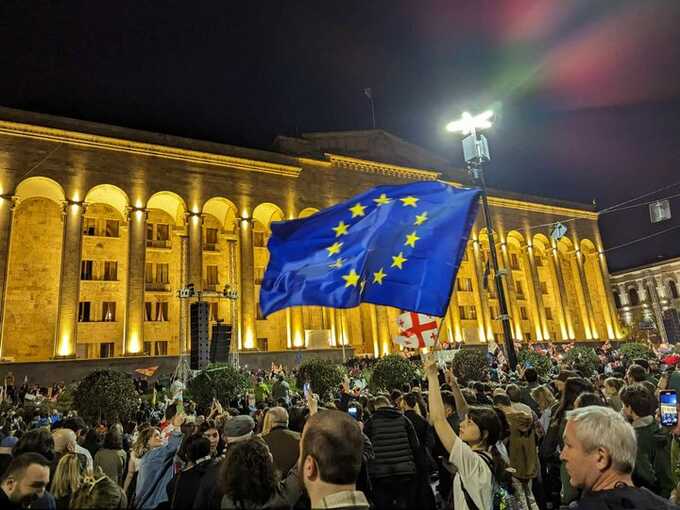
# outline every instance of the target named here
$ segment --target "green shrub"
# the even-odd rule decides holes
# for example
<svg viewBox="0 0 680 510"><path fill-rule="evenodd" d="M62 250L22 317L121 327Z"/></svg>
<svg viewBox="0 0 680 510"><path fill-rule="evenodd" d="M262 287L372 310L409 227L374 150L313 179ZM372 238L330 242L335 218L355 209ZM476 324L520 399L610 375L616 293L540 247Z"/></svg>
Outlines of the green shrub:
<svg viewBox="0 0 680 510"><path fill-rule="evenodd" d="M482 379L489 366L485 351L477 349L461 349L455 356L452 362L452 369L459 382L478 381Z"/></svg>
<svg viewBox="0 0 680 510"><path fill-rule="evenodd" d="M618 351L627 363L632 363L636 359L652 360L657 358L656 354L653 352L647 344L636 342L631 342L623 344L619 347Z"/></svg>
<svg viewBox="0 0 680 510"><path fill-rule="evenodd" d="M370 380L370 385L372 390L377 391L384 390L401 389L406 383L410 383L416 376L417 372L415 365L403 357L397 354L393 354L382 357L373 368Z"/></svg>
<svg viewBox="0 0 680 510"><path fill-rule="evenodd" d="M336 392L343 380L345 375L344 367L330 360L317 358L313 358L303 362L299 367L298 378L298 387L302 388L305 382L309 382L311 389L314 393L318 394L321 400L325 401L329 398L329 394Z"/></svg>
<svg viewBox="0 0 680 510"><path fill-rule="evenodd" d="M524 367L528 365L534 368L538 372L539 377L543 377L547 376L552 365L551 359L547 355L528 348L522 348L518 353L518 364Z"/></svg>
<svg viewBox="0 0 680 510"><path fill-rule="evenodd" d="M232 400L242 395L249 388L249 381L247 375L241 372L232 365L227 363L210 365L188 382L188 397L195 401L200 411L207 412L210 408L213 398L217 399L226 407Z"/></svg>
<svg viewBox="0 0 680 510"><path fill-rule="evenodd" d="M571 366L576 370L580 372L585 376L591 376L594 371L596 371L600 361L597 354L593 348L584 346L576 346L567 351L563 359L564 362Z"/></svg>
<svg viewBox="0 0 680 510"><path fill-rule="evenodd" d="M105 418L108 422L122 421L133 419L138 406L139 395L136 390L131 375L112 370L97 370L85 377L77 386L73 392L73 405L80 415L86 420L93 423Z"/></svg>

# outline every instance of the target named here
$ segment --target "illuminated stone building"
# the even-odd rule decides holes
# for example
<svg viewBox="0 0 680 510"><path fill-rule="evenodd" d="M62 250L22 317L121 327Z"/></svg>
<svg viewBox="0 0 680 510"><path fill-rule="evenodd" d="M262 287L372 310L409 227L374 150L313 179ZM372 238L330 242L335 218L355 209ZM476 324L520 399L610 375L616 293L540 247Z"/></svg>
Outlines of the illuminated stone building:
<svg viewBox="0 0 680 510"><path fill-rule="evenodd" d="M678 312L680 312L680 258L675 258L618 272L611 274L611 282L614 299L622 324L633 330L640 329L644 332L641 336L657 337L665 342L669 340L676 342L680 341L677 323Z"/></svg>
<svg viewBox="0 0 680 510"><path fill-rule="evenodd" d="M1 358L8 360L44 360L62 357L92 358L137 355L175 355L188 349L188 301L177 298L177 291L190 283L209 294L211 322L219 319L234 325L240 349L274 351L305 348L311 339L324 339L330 346L351 345L357 353L380 355L391 351L398 311L370 304L347 310L305 307L280 311L263 321L258 311L259 286L267 263L267 241L272 221L304 217L377 185L437 179L443 170L452 181L466 183L466 175L431 153L382 131L319 133L296 138L277 137L272 151L246 149L0 108L0 213ZM493 191L491 200L501 263L508 271L509 303L515 337L525 341L562 341L616 338L620 335L595 213L584 206ZM496 294L483 283L489 242L479 219L473 230L444 325L443 339L452 342L483 343L501 336ZM548 236L549 223L568 220L569 234L556 244ZM240 295L236 302L216 297L227 284Z"/></svg>

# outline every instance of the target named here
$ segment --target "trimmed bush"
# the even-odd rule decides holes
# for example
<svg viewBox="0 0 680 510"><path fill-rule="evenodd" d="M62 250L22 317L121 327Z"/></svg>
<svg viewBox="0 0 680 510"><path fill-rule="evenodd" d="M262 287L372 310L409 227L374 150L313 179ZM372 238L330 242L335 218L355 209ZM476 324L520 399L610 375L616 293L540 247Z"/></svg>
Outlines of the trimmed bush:
<svg viewBox="0 0 680 510"><path fill-rule="evenodd" d="M552 365L551 360L548 356L532 349L523 348L517 353L518 357L518 363L525 368L528 365L534 368L538 372L539 377L543 377L547 376Z"/></svg>
<svg viewBox="0 0 680 510"><path fill-rule="evenodd" d="M298 387L302 388L305 382L309 382L312 391L318 395L322 401L327 401L329 394L334 394L338 389L344 378L345 374L344 367L330 360L318 358L314 358L305 361L300 365L298 373Z"/></svg>
<svg viewBox="0 0 680 510"><path fill-rule="evenodd" d="M465 383L469 381L478 381L482 380L485 373L489 368L485 351L477 349L461 349L455 356L452 362L452 369L459 382Z"/></svg>
<svg viewBox="0 0 680 510"><path fill-rule="evenodd" d="M411 382L417 374L417 370L414 364L398 354L391 354L383 357L377 361L373 369L370 379L370 386L372 390L377 391L384 390L401 389L404 385Z"/></svg>
<svg viewBox="0 0 680 510"><path fill-rule="evenodd" d="M618 351L627 363L632 363L636 359L652 360L657 358L656 354L653 352L647 344L636 342L630 342L624 344L619 347Z"/></svg>
<svg viewBox="0 0 680 510"><path fill-rule="evenodd" d="M596 371L600 361L597 354L593 348L584 346L576 346L567 351L564 357L563 361L585 376L589 377Z"/></svg>
<svg viewBox="0 0 680 510"><path fill-rule="evenodd" d="M139 396L136 390L131 375L112 370L98 370L91 373L82 380L73 391L73 405L80 415L87 421L94 423L105 418L109 423L133 419L138 407Z"/></svg>
<svg viewBox="0 0 680 510"><path fill-rule="evenodd" d="M214 397L224 405L228 405L232 400L237 398L245 393L249 386L249 381L247 376L230 364L225 363L223 364L214 364L209 366L188 382L188 396L195 401L200 411L207 412L210 408Z"/></svg>

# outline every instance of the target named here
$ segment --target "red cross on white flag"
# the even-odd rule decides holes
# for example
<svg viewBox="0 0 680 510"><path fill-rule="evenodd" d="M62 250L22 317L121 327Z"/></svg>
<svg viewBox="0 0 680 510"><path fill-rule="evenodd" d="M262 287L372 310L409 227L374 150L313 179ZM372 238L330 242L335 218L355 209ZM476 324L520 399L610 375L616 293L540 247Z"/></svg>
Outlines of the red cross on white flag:
<svg viewBox="0 0 680 510"><path fill-rule="evenodd" d="M413 312L404 312L399 316L397 321L399 326L399 336L395 338L395 343L410 348L421 348L434 346L437 338L438 329L437 325L436 318L432 316Z"/></svg>

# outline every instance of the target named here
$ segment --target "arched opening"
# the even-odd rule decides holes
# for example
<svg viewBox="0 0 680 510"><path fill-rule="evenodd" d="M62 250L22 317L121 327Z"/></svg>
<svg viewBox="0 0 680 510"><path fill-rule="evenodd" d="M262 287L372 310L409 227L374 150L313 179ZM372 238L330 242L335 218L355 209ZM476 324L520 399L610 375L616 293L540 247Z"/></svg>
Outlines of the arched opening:
<svg viewBox="0 0 680 510"><path fill-rule="evenodd" d="M557 242L558 257L564 285L565 294L563 298L568 319L567 325L571 339L589 339L590 328L586 328L584 320L586 311L586 307L581 289L580 277L574 244L570 239L564 237Z"/></svg>
<svg viewBox="0 0 680 510"><path fill-rule="evenodd" d="M669 294L672 299L678 299L680 296L676 282L673 280L669 280L668 282L668 286Z"/></svg>
<svg viewBox="0 0 680 510"><path fill-rule="evenodd" d="M298 218L300 219L308 217L313 215L319 212L319 210L315 208L305 208L299 213Z"/></svg>
<svg viewBox="0 0 680 510"><path fill-rule="evenodd" d="M592 334L593 338L603 338L606 336L613 338L614 334L609 311L607 291L602 274L601 269L598 252L593 242L587 239L583 239L580 244L583 260L583 264L585 279L592 308L592 312L591 316L594 322Z"/></svg>
<svg viewBox="0 0 680 510"><path fill-rule="evenodd" d="M519 339L526 341L542 340L542 334L539 327L535 328L538 323L536 312L530 299L532 291L533 280L528 262L524 255L526 245L523 235L514 229L507 234L505 247L508 269L508 284L512 293L513 314L516 318L516 334Z"/></svg>
<svg viewBox="0 0 680 510"><path fill-rule="evenodd" d="M31 177L21 182L14 191L19 203L14 211L8 259L8 275L5 294L5 312L3 324L3 357L21 361L36 359L43 360L52 357L57 324L57 316L61 278L61 268L63 233L63 211L65 196L62 187L51 179L44 177Z"/></svg>
<svg viewBox="0 0 680 510"><path fill-rule="evenodd" d="M538 280L537 287L542 299L548 336L549 339L554 340L566 339L568 335L561 308L559 289L559 281L555 265L552 260L552 246L550 240L544 234L536 234L533 238L532 247Z"/></svg>
<svg viewBox="0 0 680 510"><path fill-rule="evenodd" d="M631 306L638 306L640 305L640 301L639 294L636 288L631 287L627 291L628 295L628 299Z"/></svg>
<svg viewBox="0 0 680 510"><path fill-rule="evenodd" d="M89 190L85 197L85 202L88 204L106 204L110 206L118 212L123 219L127 216L127 209L129 204L129 200L127 194L117 186L106 184L102 184L96 186Z"/></svg>

